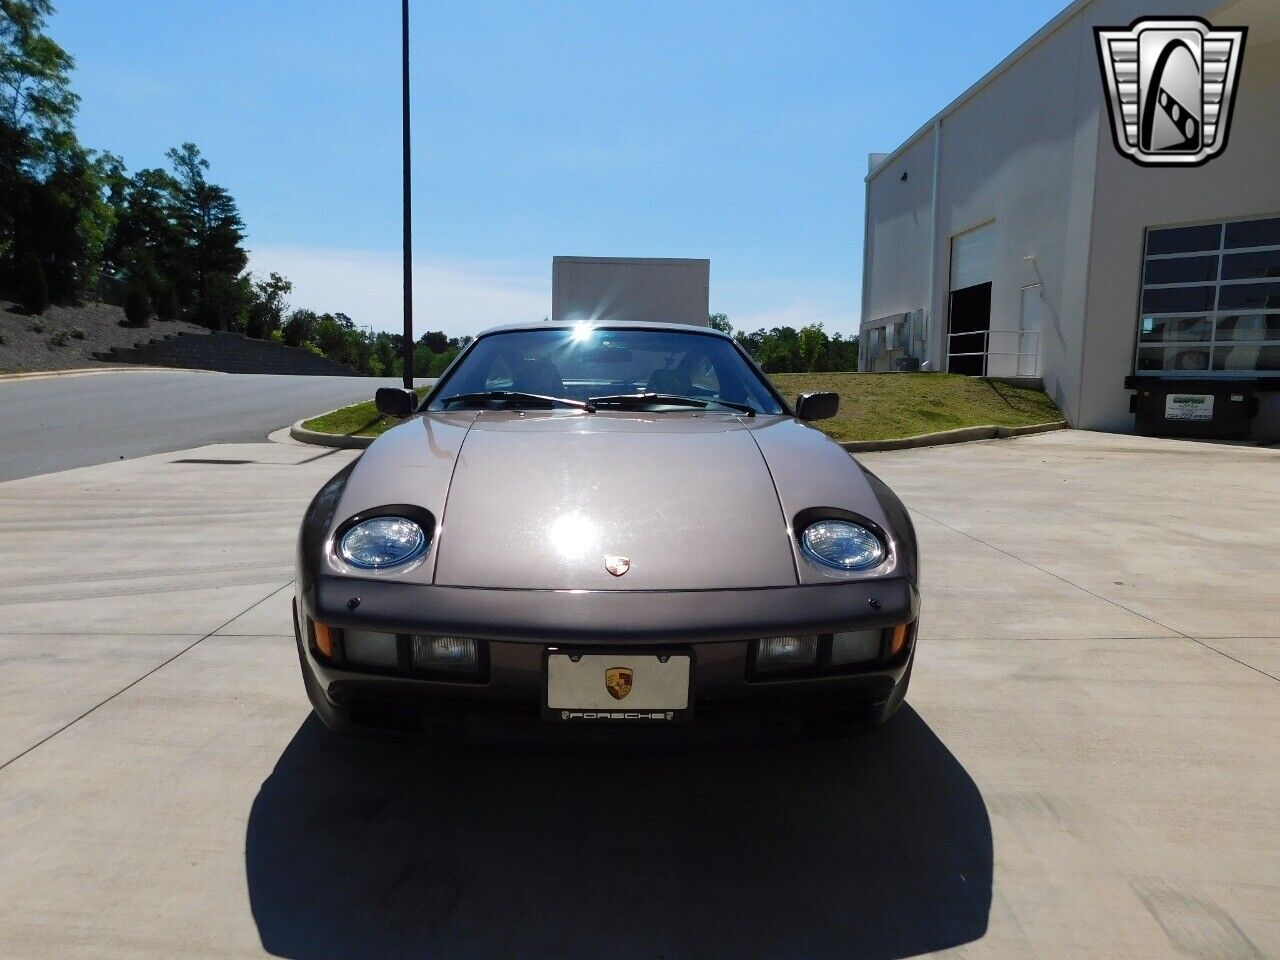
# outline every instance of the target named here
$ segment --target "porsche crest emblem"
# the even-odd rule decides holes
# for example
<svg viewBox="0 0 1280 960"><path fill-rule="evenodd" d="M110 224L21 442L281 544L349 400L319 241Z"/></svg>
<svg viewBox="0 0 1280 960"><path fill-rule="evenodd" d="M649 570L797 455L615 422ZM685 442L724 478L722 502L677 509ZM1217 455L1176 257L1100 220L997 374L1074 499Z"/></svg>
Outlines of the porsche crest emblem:
<svg viewBox="0 0 1280 960"><path fill-rule="evenodd" d="M616 577L620 577L628 572L631 563L629 558L621 556L614 556L610 555L605 557L605 566L608 572Z"/></svg>
<svg viewBox="0 0 1280 960"><path fill-rule="evenodd" d="M633 669L624 667L612 667L605 670L605 686L611 696L617 700L623 700L631 691L633 683Z"/></svg>

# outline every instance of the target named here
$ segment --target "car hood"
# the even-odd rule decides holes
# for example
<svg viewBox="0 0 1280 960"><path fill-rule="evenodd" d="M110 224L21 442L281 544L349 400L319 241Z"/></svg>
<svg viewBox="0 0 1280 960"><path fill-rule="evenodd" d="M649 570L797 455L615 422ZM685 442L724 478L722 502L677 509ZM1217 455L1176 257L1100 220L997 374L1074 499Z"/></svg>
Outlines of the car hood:
<svg viewBox="0 0 1280 960"><path fill-rule="evenodd" d="M825 505L854 510L884 525L879 505L855 461L822 434L788 417L743 418L716 413L665 414L472 411L416 418L386 433L367 450L348 480L334 523L361 510L398 503L416 504L434 513L439 523L428 562L410 570L377 575L448 586L568 590L700 590L788 586L823 578L797 557L789 521L800 508ZM606 568L617 558L625 558L626 572L617 576Z"/></svg>
<svg viewBox="0 0 1280 960"><path fill-rule="evenodd" d="M435 583L447 585L509 586L522 588L663 590L777 586L796 583L795 565L779 503L763 455L738 418L721 415L527 415L485 413L475 420L454 470L439 540ZM628 572L617 577L605 569L607 557L627 558Z"/></svg>

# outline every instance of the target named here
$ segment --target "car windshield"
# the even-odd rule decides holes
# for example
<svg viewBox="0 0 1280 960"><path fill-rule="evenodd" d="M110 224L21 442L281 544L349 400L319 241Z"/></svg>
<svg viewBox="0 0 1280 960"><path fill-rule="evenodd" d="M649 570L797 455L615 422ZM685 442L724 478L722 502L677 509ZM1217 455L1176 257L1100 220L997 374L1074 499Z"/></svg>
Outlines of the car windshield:
<svg viewBox="0 0 1280 960"><path fill-rule="evenodd" d="M493 402L506 405L551 406L534 398L558 398L581 403L595 400L599 409L641 409L647 412L696 409L732 415L742 412L733 406L764 414L779 414L784 411L773 391L730 341L718 336L701 332L635 328L597 328L585 327L499 332L480 338L434 392L427 409L436 411L486 403L482 395L491 394Z"/></svg>

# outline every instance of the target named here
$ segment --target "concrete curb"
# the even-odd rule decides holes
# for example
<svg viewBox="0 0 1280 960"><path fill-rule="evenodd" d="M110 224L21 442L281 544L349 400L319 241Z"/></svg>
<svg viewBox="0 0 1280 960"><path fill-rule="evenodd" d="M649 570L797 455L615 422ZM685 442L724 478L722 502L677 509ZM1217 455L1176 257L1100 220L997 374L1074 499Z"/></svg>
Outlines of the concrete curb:
<svg viewBox="0 0 1280 960"><path fill-rule="evenodd" d="M110 365L104 365L88 368L72 368L57 370L0 373L0 382L14 381L30 379L40 379L64 376L74 376L93 375L132 371L173 372L176 368L168 368L142 365L120 364Z"/></svg>
<svg viewBox="0 0 1280 960"><path fill-rule="evenodd" d="M293 439L300 442L319 446L343 449L363 449L368 447L375 438L350 435L342 435L319 432L308 429L303 426L304 420L299 420L290 427L289 434Z"/></svg>
<svg viewBox="0 0 1280 960"><path fill-rule="evenodd" d="M1008 427L989 425L961 428L895 439L841 442L840 446L848 452L866 452L908 449L963 442L1022 436L1070 428L1066 420L1047 423L1013 427Z"/></svg>

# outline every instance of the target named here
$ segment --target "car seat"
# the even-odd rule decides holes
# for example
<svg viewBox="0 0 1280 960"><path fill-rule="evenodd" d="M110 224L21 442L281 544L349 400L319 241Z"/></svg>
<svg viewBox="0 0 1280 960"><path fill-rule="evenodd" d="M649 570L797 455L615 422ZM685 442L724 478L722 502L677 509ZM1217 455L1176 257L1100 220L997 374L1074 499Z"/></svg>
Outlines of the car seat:
<svg viewBox="0 0 1280 960"><path fill-rule="evenodd" d="M673 369L660 369L653 372L648 381L645 392L685 396L689 396L693 389L690 377L680 371Z"/></svg>
<svg viewBox="0 0 1280 960"><path fill-rule="evenodd" d="M527 359L520 362L514 370L512 391L559 397L564 396L565 387L558 367L551 360Z"/></svg>

